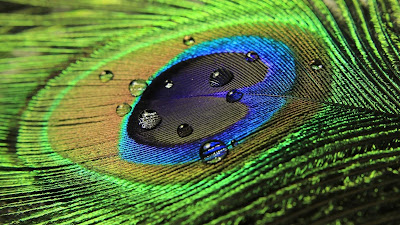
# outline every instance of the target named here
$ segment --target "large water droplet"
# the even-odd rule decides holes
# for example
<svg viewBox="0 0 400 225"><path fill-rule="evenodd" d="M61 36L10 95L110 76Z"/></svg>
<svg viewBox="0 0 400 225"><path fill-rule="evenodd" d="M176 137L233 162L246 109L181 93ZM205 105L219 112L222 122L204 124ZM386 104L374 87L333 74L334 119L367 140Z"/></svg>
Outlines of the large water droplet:
<svg viewBox="0 0 400 225"><path fill-rule="evenodd" d="M310 64L311 68L315 70L319 70L323 68L323 66L320 60L319 59L315 59L311 61Z"/></svg>
<svg viewBox="0 0 400 225"><path fill-rule="evenodd" d="M138 122L141 127L141 128L146 129L148 130L153 129L158 126L161 122L162 120L161 118L157 112L153 110L145 109L147 110L142 111L142 113L140 114Z"/></svg>
<svg viewBox="0 0 400 225"><path fill-rule="evenodd" d="M233 78L233 73L230 71L224 68L220 68L211 73L209 81L211 87L220 87L225 85L230 82Z"/></svg>
<svg viewBox="0 0 400 225"><path fill-rule="evenodd" d="M116 109L116 112L118 116L122 117L124 116L131 111L132 107L128 104L127 103L123 103L123 104L118 105Z"/></svg>
<svg viewBox="0 0 400 225"><path fill-rule="evenodd" d="M186 35L183 39L183 43L188 46L194 45L195 41L193 37L187 35L187 37Z"/></svg>
<svg viewBox="0 0 400 225"><path fill-rule="evenodd" d="M107 70L105 70L101 72L99 76L100 81L104 83L109 81L113 79L114 75L111 71Z"/></svg>
<svg viewBox="0 0 400 225"><path fill-rule="evenodd" d="M246 53L246 60L249 62L253 62L259 59L259 56L256 52L252 51L248 51L250 52Z"/></svg>
<svg viewBox="0 0 400 225"><path fill-rule="evenodd" d="M145 80L140 80L141 79L137 80L132 80L129 85L129 90L131 94L131 95L136 97L140 96L147 87L148 86Z"/></svg>
<svg viewBox="0 0 400 225"><path fill-rule="evenodd" d="M165 83L165 88L169 89L170 88L173 86L173 82L170 80L166 80Z"/></svg>
<svg viewBox="0 0 400 225"><path fill-rule="evenodd" d="M229 103L233 103L238 101L243 97L243 93L238 91L234 89L232 90L231 90L227 93L226 97L226 101Z"/></svg>
<svg viewBox="0 0 400 225"><path fill-rule="evenodd" d="M177 129L177 132L180 137L184 137L188 136L193 133L193 128L188 124L184 123L184 124L179 125Z"/></svg>
<svg viewBox="0 0 400 225"><path fill-rule="evenodd" d="M216 140L210 140L212 141L208 141L201 146L200 151L200 157L205 163L212 164L216 163L222 160L227 155L228 151L227 147L226 146L222 141Z"/></svg>

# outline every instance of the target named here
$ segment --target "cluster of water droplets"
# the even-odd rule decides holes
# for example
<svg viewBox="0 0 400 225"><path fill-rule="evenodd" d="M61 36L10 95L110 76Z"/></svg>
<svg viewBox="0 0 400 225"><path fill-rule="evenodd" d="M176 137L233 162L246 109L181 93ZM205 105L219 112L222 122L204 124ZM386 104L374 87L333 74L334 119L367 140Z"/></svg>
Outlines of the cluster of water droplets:
<svg viewBox="0 0 400 225"><path fill-rule="evenodd" d="M228 153L228 147L221 140L211 140L206 142L201 146L199 154L202 161L208 164L212 164L217 163L224 159ZM145 109L139 114L138 123L142 129L149 130L154 129L161 124L162 120L161 116L156 111L149 109ZM234 78L234 73L226 68L220 67L212 72L209 77L209 85L213 88L219 88L231 82ZM129 91L132 96L136 97L141 96L148 86L147 82L141 79L131 80L129 87ZM229 90L226 95L226 103L234 103L240 101L244 95L241 91L235 89ZM194 131L192 126L187 123L182 123L177 128L177 135L181 138L189 137ZM116 107L116 114L121 117L122 117L129 113L133 109L128 103L122 103ZM114 74L110 70L105 70L100 73L99 77L100 81L104 83L108 82L114 78ZM245 60L250 63L259 60L259 56L255 51L250 51L245 54ZM319 70L324 67L319 59L314 59L309 64L313 70ZM186 36L182 39L184 45L190 46L195 44L195 39L190 36ZM165 80L164 85L165 88L169 89L173 88L174 84L172 80ZM238 141L232 140L229 144L229 146L234 147L238 144Z"/></svg>

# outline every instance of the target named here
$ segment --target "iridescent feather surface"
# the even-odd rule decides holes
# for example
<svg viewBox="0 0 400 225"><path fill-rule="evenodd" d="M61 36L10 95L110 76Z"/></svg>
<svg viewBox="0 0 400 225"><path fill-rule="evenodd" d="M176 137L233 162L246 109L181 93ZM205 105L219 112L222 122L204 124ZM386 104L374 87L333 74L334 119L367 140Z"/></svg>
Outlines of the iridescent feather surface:
<svg viewBox="0 0 400 225"><path fill-rule="evenodd" d="M125 0L83 1L7 0L0 3L0 224L400 224L400 3L396 0L281 0L277 1L225 0L181 0L129 1Z"/></svg>

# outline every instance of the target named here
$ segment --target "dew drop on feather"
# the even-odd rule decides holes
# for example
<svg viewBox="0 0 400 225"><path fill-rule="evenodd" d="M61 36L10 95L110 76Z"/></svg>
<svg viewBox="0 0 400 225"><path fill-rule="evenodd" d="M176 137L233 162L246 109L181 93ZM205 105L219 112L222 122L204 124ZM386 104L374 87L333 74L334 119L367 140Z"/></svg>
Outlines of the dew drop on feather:
<svg viewBox="0 0 400 225"><path fill-rule="evenodd" d="M114 75L110 70L105 70L101 72L99 76L100 81L104 83L105 83L113 79Z"/></svg>
<svg viewBox="0 0 400 225"><path fill-rule="evenodd" d="M223 159L225 158L228 153L228 150L226 146L222 141L216 140L206 141L201 147L200 150L200 157L203 161L204 162L208 164L214 164L219 162Z"/></svg>
<svg viewBox="0 0 400 225"><path fill-rule="evenodd" d="M148 130L153 129L158 126L161 122L162 120L160 116L156 111L148 109L146 109L141 113L139 117L138 122L141 128Z"/></svg>
<svg viewBox="0 0 400 225"><path fill-rule="evenodd" d="M131 94L131 95L136 97L140 96L147 87L148 86L145 80L132 80L129 85L129 90Z"/></svg>
<svg viewBox="0 0 400 225"><path fill-rule="evenodd" d="M180 124L177 129L178 136L184 138L182 137L186 137L190 135L191 133L192 135L193 129L189 124L183 123L184 124Z"/></svg>
<svg viewBox="0 0 400 225"><path fill-rule="evenodd" d="M221 87L229 83L233 78L234 77L232 72L224 68L219 68L211 73L209 80L210 86L213 87Z"/></svg>
<svg viewBox="0 0 400 225"><path fill-rule="evenodd" d="M226 97L226 101L229 103L233 103L238 101L242 99L243 95L243 93L234 89L232 90L231 90L227 93Z"/></svg>
<svg viewBox="0 0 400 225"><path fill-rule="evenodd" d="M116 112L118 116L122 117L124 116L131 111L132 107L128 104L127 103L123 103L119 105L118 105L116 109Z"/></svg>

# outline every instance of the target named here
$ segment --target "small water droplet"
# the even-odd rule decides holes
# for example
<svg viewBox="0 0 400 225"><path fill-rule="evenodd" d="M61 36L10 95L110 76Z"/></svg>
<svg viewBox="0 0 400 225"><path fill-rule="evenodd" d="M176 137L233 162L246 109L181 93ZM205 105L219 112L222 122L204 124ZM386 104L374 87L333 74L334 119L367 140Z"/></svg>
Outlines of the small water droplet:
<svg viewBox="0 0 400 225"><path fill-rule="evenodd" d="M116 109L116 112L118 116L122 117L124 116L131 111L132 107L128 104L127 103L123 103L123 104L118 105Z"/></svg>
<svg viewBox="0 0 400 225"><path fill-rule="evenodd" d="M139 126L140 124L141 128L146 129L148 130L153 129L158 126L161 122L162 120L158 113L156 111L147 109L143 111L142 112L139 117Z"/></svg>
<svg viewBox="0 0 400 225"><path fill-rule="evenodd" d="M259 56L256 52L252 51L248 51L250 52L246 53L246 60L249 62L253 62L259 59Z"/></svg>
<svg viewBox="0 0 400 225"><path fill-rule="evenodd" d="M179 125L177 129L177 132L180 137L186 137L193 133L193 128L188 124L184 123L184 124Z"/></svg>
<svg viewBox="0 0 400 225"><path fill-rule="evenodd" d="M148 86L145 80L132 80L129 85L129 90L131 94L131 95L136 97L140 96L147 87Z"/></svg>
<svg viewBox="0 0 400 225"><path fill-rule="evenodd" d="M238 145L239 143L237 140L233 139L230 143L231 146L234 147Z"/></svg>
<svg viewBox="0 0 400 225"><path fill-rule="evenodd" d="M320 60L319 59L315 59L311 61L310 64L311 68L314 70L319 70L323 68L323 66Z"/></svg>
<svg viewBox="0 0 400 225"><path fill-rule="evenodd" d="M166 80L165 83L165 87L168 89L172 87L173 86L173 82L170 80Z"/></svg>
<svg viewBox="0 0 400 225"><path fill-rule="evenodd" d="M230 71L224 68L219 68L211 73L209 81L211 87L220 87L225 85L230 82L233 78L233 73Z"/></svg>
<svg viewBox="0 0 400 225"><path fill-rule="evenodd" d="M195 41L193 37L187 35L187 37L186 35L183 39L183 43L188 46L194 45Z"/></svg>
<svg viewBox="0 0 400 225"><path fill-rule="evenodd" d="M105 70L101 72L99 76L100 81L104 83L109 81L113 79L114 75L110 70Z"/></svg>
<svg viewBox="0 0 400 225"><path fill-rule="evenodd" d="M204 162L210 164L214 164L221 161L224 157L225 158L228 153L228 150L226 146L222 141L216 140L210 140L212 141L208 141L201 146L200 151L200 157L203 161Z"/></svg>
<svg viewBox="0 0 400 225"><path fill-rule="evenodd" d="M226 101L229 103L233 103L238 101L243 97L243 93L234 89L232 90L231 90L227 93L226 97Z"/></svg>

